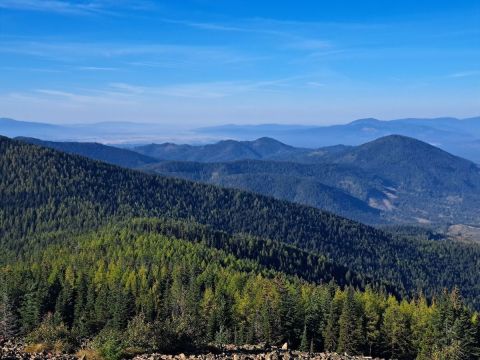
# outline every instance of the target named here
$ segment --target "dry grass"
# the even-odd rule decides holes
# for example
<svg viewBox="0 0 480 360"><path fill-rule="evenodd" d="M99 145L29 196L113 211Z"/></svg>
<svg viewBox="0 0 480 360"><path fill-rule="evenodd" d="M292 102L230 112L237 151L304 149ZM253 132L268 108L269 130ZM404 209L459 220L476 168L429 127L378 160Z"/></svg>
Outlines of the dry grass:
<svg viewBox="0 0 480 360"><path fill-rule="evenodd" d="M29 344L25 346L24 351L31 354L46 352L50 352L57 355L62 354L65 350L65 345L62 341L58 340L53 345L48 343L37 343Z"/></svg>
<svg viewBox="0 0 480 360"><path fill-rule="evenodd" d="M51 348L48 344L42 343L34 343L36 344L32 344L26 345L24 351L27 353L40 353L42 352L51 350Z"/></svg>
<svg viewBox="0 0 480 360"><path fill-rule="evenodd" d="M63 353L65 350L65 344L61 340L57 340L54 344L52 349L53 353L58 355Z"/></svg>
<svg viewBox="0 0 480 360"><path fill-rule="evenodd" d="M103 360L102 356L96 351L92 349L82 349L78 351L77 352L75 355L78 359L89 360Z"/></svg>
<svg viewBox="0 0 480 360"><path fill-rule="evenodd" d="M125 349L124 348L125 355L127 355L129 357L133 357L137 355L141 355L141 354L145 353L145 350L141 348L129 347Z"/></svg>

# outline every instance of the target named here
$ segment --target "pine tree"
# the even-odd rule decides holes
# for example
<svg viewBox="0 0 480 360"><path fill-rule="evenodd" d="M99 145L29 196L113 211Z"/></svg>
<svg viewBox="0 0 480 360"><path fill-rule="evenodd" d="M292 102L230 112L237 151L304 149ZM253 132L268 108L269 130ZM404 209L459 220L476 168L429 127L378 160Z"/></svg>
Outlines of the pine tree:
<svg viewBox="0 0 480 360"><path fill-rule="evenodd" d="M342 310L339 321L339 336L337 350L340 353L346 353L351 355L355 355L361 352L361 348L363 340L362 327L362 322L359 313L358 305L356 301L354 291L352 287L349 287L346 292L346 296L342 306Z"/></svg>
<svg viewBox="0 0 480 360"><path fill-rule="evenodd" d="M307 327L305 324L301 339L300 346L300 350L305 352L310 350L310 346L307 331Z"/></svg>
<svg viewBox="0 0 480 360"><path fill-rule="evenodd" d="M338 345L339 329L339 319L341 314L344 298L343 293L338 289L337 289L334 296L329 310L326 327L324 332L325 350L330 351L336 351Z"/></svg>
<svg viewBox="0 0 480 360"><path fill-rule="evenodd" d="M280 314L281 324L280 333L282 337L282 341L286 341L291 346L298 346L298 341L300 340L301 328L302 330L299 310L300 301L297 289L288 285L282 284L280 288L281 301L280 306Z"/></svg>
<svg viewBox="0 0 480 360"><path fill-rule="evenodd" d="M214 341L215 345L221 349L229 342L229 339L230 335L227 329L222 325L221 324L218 330L217 330L215 334Z"/></svg>
<svg viewBox="0 0 480 360"><path fill-rule="evenodd" d="M201 311L203 326L205 336L205 342L209 343L214 341L216 329L217 327L216 320L215 301L213 292L211 288L207 288L204 292L202 300L200 305L201 307Z"/></svg>
<svg viewBox="0 0 480 360"><path fill-rule="evenodd" d="M61 289L57 298L54 315L54 319L56 324L64 323L69 328L73 325L74 317L74 295L72 287L66 282Z"/></svg>
<svg viewBox="0 0 480 360"><path fill-rule="evenodd" d="M108 289L106 284L98 285L96 290L92 285L88 295L90 301L94 299L94 303L92 319L94 323L94 328L100 330L106 325L110 318L112 310L116 305L116 301L118 297L115 292Z"/></svg>
<svg viewBox="0 0 480 360"><path fill-rule="evenodd" d="M459 344L458 358L467 360L471 359L480 358L480 349L476 339L476 330L470 314L467 310L463 308L459 310L460 313L457 317L452 328L452 338L451 342Z"/></svg>
<svg viewBox="0 0 480 360"><path fill-rule="evenodd" d="M13 306L7 293L8 292L2 292L0 295L0 338L5 339L13 338L17 332L17 320L16 316L14 312Z"/></svg>
<svg viewBox="0 0 480 360"><path fill-rule="evenodd" d="M20 311L21 319L21 331L25 334L31 331L40 323L41 317L41 300L39 295L39 291L33 287L30 291L25 294Z"/></svg>
<svg viewBox="0 0 480 360"><path fill-rule="evenodd" d="M367 346L368 354L371 355L374 353L378 353L378 345L380 342L380 332L381 322L383 310L382 302L383 300L381 295L374 293L370 287L367 287L363 295L363 309L365 321L365 334Z"/></svg>
<svg viewBox="0 0 480 360"><path fill-rule="evenodd" d="M134 297L130 291L124 291L118 288L119 289L114 290L113 295L114 302L112 312L111 325L114 329L119 330L125 329L129 321L134 315L135 306Z"/></svg>
<svg viewBox="0 0 480 360"><path fill-rule="evenodd" d="M322 333L324 329L325 314L323 312L323 304L324 298L323 298L325 291L321 292L315 288L308 288L308 291L303 293L304 300L304 328L302 334L301 343L304 350L307 351L313 352L317 349L321 349L323 342Z"/></svg>
<svg viewBox="0 0 480 360"><path fill-rule="evenodd" d="M393 296L390 296L387 301L387 307L385 311L382 326L382 337L384 342L386 354L389 358L406 359L410 359L412 356L411 321L411 315L409 312L409 304L404 300L400 305L398 302Z"/></svg>

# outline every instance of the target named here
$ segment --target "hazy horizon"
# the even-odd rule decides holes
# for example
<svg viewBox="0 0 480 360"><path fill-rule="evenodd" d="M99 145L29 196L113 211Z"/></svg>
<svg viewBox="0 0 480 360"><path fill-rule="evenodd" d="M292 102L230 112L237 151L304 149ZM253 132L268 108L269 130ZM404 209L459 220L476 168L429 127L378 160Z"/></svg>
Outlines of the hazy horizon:
<svg viewBox="0 0 480 360"><path fill-rule="evenodd" d="M331 123L326 121L321 121L309 123L281 122L230 122L210 124L194 123L190 126L187 124L183 124L153 121L149 122L146 121L120 120L111 119L113 120L88 121L67 123L63 121L58 122L54 121L44 121L36 119L22 119L5 116L0 115L0 119L12 120L17 122L32 123L63 126L82 126L108 124L121 124L152 125L168 128L177 127L181 130L200 130L203 128L211 128L235 126L243 127L268 126L283 126L306 127L326 127L338 125L347 125L356 121L367 120L377 120L381 122L387 122L412 119L417 120L422 120L433 121L441 119L455 119L460 121L474 119L480 119L480 114L473 114L472 116L462 117L452 116L448 115L436 117L421 117L415 116L409 117L387 118L367 117L346 119Z"/></svg>

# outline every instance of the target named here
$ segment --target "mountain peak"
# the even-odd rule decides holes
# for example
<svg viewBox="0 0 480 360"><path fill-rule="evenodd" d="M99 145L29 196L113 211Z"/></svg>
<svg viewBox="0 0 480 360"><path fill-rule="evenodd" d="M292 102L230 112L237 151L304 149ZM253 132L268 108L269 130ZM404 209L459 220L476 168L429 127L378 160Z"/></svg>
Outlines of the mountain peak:
<svg viewBox="0 0 480 360"><path fill-rule="evenodd" d="M471 189L478 188L478 182L480 178L480 169L473 162L453 155L425 142L410 137L399 135L389 135L343 152L337 157L332 160L337 163L348 164L391 180L400 186L415 192L430 191L439 194L446 194L457 193L462 186Z"/></svg>
<svg viewBox="0 0 480 360"><path fill-rule="evenodd" d="M359 146L354 150L358 155L363 154L363 156L380 159L381 158L389 159L391 161L420 161L424 156L428 157L422 160L429 162L427 158L441 158L443 159L458 158L453 155L433 145L417 139L402 135L394 134L382 137ZM459 158L459 160L467 162L466 160Z"/></svg>
<svg viewBox="0 0 480 360"><path fill-rule="evenodd" d="M291 148L292 147L288 145L271 137L261 137L257 139L249 142L249 143L253 145L272 146L278 146L287 148Z"/></svg>
<svg viewBox="0 0 480 360"><path fill-rule="evenodd" d="M273 138L264 136L252 141L253 142L268 142L279 143L284 144L279 141Z"/></svg>
<svg viewBox="0 0 480 360"><path fill-rule="evenodd" d="M367 143L367 144L374 143L397 142L398 143L420 143L428 145L428 144L420 140L408 136L397 134L390 134L392 135L387 135L379 138Z"/></svg>
<svg viewBox="0 0 480 360"><path fill-rule="evenodd" d="M358 148L371 149L376 148L379 152L379 154L384 151L391 151L408 153L429 152L437 154L442 154L449 157L455 157L455 156L433 145L423 141L407 136L395 134L384 136L359 146Z"/></svg>
<svg viewBox="0 0 480 360"><path fill-rule="evenodd" d="M375 118L365 118L361 119L355 120L349 123L349 125L375 125L381 123L382 121Z"/></svg>

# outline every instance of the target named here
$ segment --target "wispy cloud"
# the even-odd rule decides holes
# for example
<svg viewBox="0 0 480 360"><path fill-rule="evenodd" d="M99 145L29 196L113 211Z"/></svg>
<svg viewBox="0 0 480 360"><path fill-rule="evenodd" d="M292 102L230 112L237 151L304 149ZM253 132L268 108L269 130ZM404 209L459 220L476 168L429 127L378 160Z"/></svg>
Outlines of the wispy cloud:
<svg viewBox="0 0 480 360"><path fill-rule="evenodd" d="M37 101L46 100L51 100L58 101L58 99L67 100L69 105L73 106L94 105L102 104L113 105L119 105L128 102L132 103L134 101L120 93L111 93L105 92L101 93L94 91L81 92L65 91L50 89L37 89L31 92L19 94L15 94L15 96L19 96L25 98L36 99Z"/></svg>
<svg viewBox="0 0 480 360"><path fill-rule="evenodd" d="M119 91L132 94L141 94L145 92L147 88L143 86L134 85L130 84L122 83L113 83L109 84L109 87L114 89L115 91Z"/></svg>
<svg viewBox="0 0 480 360"><path fill-rule="evenodd" d="M55 0L44 0L40 1L36 0L0 0L0 8L18 10L20 10L50 12L68 14L88 14L102 12L104 11L103 7L100 2L96 1L88 2L74 2Z"/></svg>
<svg viewBox="0 0 480 360"><path fill-rule="evenodd" d="M390 26L386 23L374 22L363 22L341 21L318 21L296 20L290 20L259 17L255 18L245 20L255 24L261 24L262 26L279 27L304 28L308 28L316 30L329 28L334 29L359 30L376 30Z"/></svg>
<svg viewBox="0 0 480 360"><path fill-rule="evenodd" d="M292 49L305 50L315 50L332 46L331 41L321 39L311 38L302 33L311 30L311 23L296 23L293 29L290 22L283 22L277 21L272 26L271 21L263 19L248 19L240 21L235 24L226 24L211 22L199 22L184 20L162 19L164 22L203 30L227 32L250 33L258 35L266 35L279 38L288 45L285 46Z"/></svg>
<svg viewBox="0 0 480 360"><path fill-rule="evenodd" d="M282 35L302 32L310 30L315 31L330 29L359 30L376 30L387 27L387 24L379 23L365 23L343 22L315 21L298 21L263 18L252 18L238 19L232 23L227 22L223 23L219 22L205 22L180 19L163 18L162 22L191 27L197 29L232 32L259 33L275 35Z"/></svg>
<svg viewBox="0 0 480 360"><path fill-rule="evenodd" d="M74 107L79 106L102 104L116 105L125 103L138 104L155 101L176 98L212 100L244 94L272 93L281 91L290 86L295 86L295 82L304 76L258 81L225 81L169 84L154 86L148 86L125 83L112 83L99 88L69 90L59 89L40 88L18 93L11 93L7 95L13 98L38 102L43 101L57 101L61 99Z"/></svg>
<svg viewBox="0 0 480 360"><path fill-rule="evenodd" d="M307 50L318 50L327 49L332 47L332 43L330 41L314 39L302 38L296 38L296 41L293 41L287 46L292 49Z"/></svg>
<svg viewBox="0 0 480 360"><path fill-rule="evenodd" d="M307 81L307 85L314 88L318 88L325 87L325 84L323 83L312 81L308 82Z"/></svg>
<svg viewBox="0 0 480 360"><path fill-rule="evenodd" d="M47 12L63 14L83 15L94 14L103 14L112 13L111 10L119 8L142 9L146 9L152 6L153 2L142 0L114 1L110 0L78 1L55 0L0 0L0 8L15 10L32 11Z"/></svg>
<svg viewBox="0 0 480 360"><path fill-rule="evenodd" d="M30 72L45 73L62 73L66 71L63 69L46 68L28 67L7 66L3 66L1 67L0 68L1 70L10 71L20 71L24 72L26 71Z"/></svg>
<svg viewBox="0 0 480 360"><path fill-rule="evenodd" d="M123 43L90 43L39 41L10 41L0 42L0 53L18 54L51 59L56 61L75 62L87 59L101 58L108 59L122 58L129 59L131 64L139 66L154 66L161 63L178 65L185 64L190 65L195 63L212 64L227 64L259 60L259 56L250 56L225 47L221 47L160 44L153 43L147 44ZM100 67L84 66L86 70L100 70Z"/></svg>
<svg viewBox="0 0 480 360"><path fill-rule="evenodd" d="M83 71L115 71L119 70L118 68L110 67L89 66L80 66L76 69Z"/></svg>
<svg viewBox="0 0 480 360"><path fill-rule="evenodd" d="M179 20L164 18L161 20L166 23L185 26L194 28L198 29L209 30L221 31L232 32L258 32L258 29L249 28L240 26L224 24L215 23L211 22L198 22L186 20Z"/></svg>
<svg viewBox="0 0 480 360"><path fill-rule="evenodd" d="M283 87L287 86L290 82L296 80L295 77L272 80L256 81L221 81L211 82L189 83L172 84L161 86L150 87L121 83L114 83L110 84L110 88L115 91L119 91L125 94L148 96L162 96L186 98L208 99L221 98L236 95L241 93L258 92L273 92L278 91Z"/></svg>
<svg viewBox="0 0 480 360"><path fill-rule="evenodd" d="M480 76L480 70L474 70L470 71L466 71L453 73L448 75L447 77L452 78L463 78L467 77Z"/></svg>

